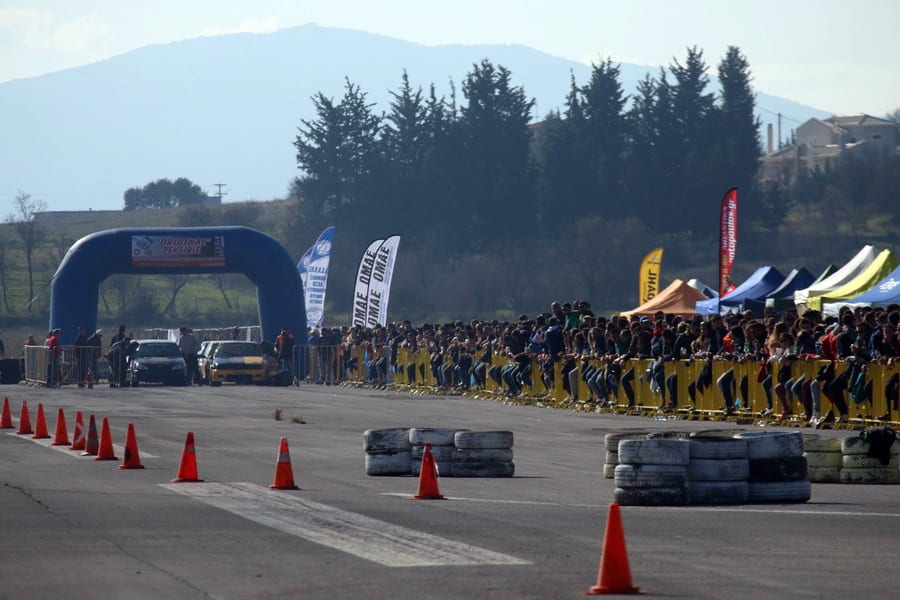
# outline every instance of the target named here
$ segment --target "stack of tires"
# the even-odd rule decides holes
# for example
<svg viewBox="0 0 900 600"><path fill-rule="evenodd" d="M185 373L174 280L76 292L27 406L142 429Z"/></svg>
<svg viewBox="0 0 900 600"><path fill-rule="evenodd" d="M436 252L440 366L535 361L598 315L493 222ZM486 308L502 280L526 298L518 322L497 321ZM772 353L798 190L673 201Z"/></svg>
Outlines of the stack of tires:
<svg viewBox="0 0 900 600"><path fill-rule="evenodd" d="M412 458L409 428L389 428L387 429L371 429L364 432L365 468L366 474L374 476L387 475L409 475L412 468Z"/></svg>
<svg viewBox="0 0 900 600"><path fill-rule="evenodd" d="M742 504L747 502L749 495L749 462L747 458L747 441L742 439L711 436L690 438L690 461L687 468L688 478L688 495L690 504Z"/></svg>
<svg viewBox="0 0 900 600"><path fill-rule="evenodd" d="M618 465L614 469L615 488L614 501L620 505L633 506L676 506L688 504L687 473L690 456L690 442L686 439L625 439L620 441L617 450Z"/></svg>
<svg viewBox="0 0 900 600"><path fill-rule="evenodd" d="M456 433L465 430L438 428L411 428L408 432L408 441L411 446L411 468L405 473L418 476L420 472L425 443L430 443L432 456L437 464L440 475L444 477L452 476L452 459L454 447L454 437Z"/></svg>
<svg viewBox="0 0 900 600"><path fill-rule="evenodd" d="M841 440L837 438L822 438L814 434L805 434L804 439L804 456L807 460L808 480L813 483L837 483L841 481L840 475L842 468Z"/></svg>
<svg viewBox="0 0 900 600"><path fill-rule="evenodd" d="M452 473L454 477L513 477L515 470L513 459L513 431L457 431L454 436L453 441L455 448L452 452Z"/></svg>
<svg viewBox="0 0 900 600"><path fill-rule="evenodd" d="M746 440L749 465L748 484L748 498L750 502L768 503L807 502L811 496L811 487L807 475L807 461L803 455L804 447L802 434L798 431L753 431L739 434L734 438Z"/></svg>
<svg viewBox="0 0 900 600"><path fill-rule="evenodd" d="M900 439L890 447L890 459L888 464L884 464L877 458L868 457L870 445L867 441L858 436L851 436L841 439L842 466L840 473L840 482L850 484L895 484L900 483L900 471L898 467L900 459Z"/></svg>
<svg viewBox="0 0 900 600"><path fill-rule="evenodd" d="M605 461L603 469L604 478L613 479L615 475L615 467L619 464L618 453L618 445L620 441L628 439L645 439L649 432L645 430L638 430L634 431L623 431L606 434L604 438L605 454Z"/></svg>

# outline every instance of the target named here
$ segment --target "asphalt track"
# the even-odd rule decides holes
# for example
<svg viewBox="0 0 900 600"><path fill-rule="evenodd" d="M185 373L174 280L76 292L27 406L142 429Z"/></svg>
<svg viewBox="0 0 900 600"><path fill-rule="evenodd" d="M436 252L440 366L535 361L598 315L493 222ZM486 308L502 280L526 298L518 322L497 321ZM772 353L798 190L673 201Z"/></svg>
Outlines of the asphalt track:
<svg viewBox="0 0 900 600"><path fill-rule="evenodd" d="M602 477L605 432L629 428L696 430L723 427L704 422L657 422L638 417L586 414L455 397L414 396L386 391L316 386L277 388L226 385L221 387L110 389L3 387L16 421L26 399L34 426L38 401L42 403L53 436L58 407L64 408L71 437L75 410L109 419L119 461L100 461L3 429L0 436L0 598L351 598L355 599L576 598L597 583L606 517L615 484ZM856 598L890 596L900 587L900 486L813 485L812 500L806 504L668 508L622 507L621 511L632 581L649 598ZM516 474L512 479L441 478L440 490L448 500L411 501L418 484L414 477L371 477L364 475L363 430L399 426L513 430ZM271 490L280 437L287 436L297 491ZM169 484L177 474L188 431L194 432L200 483ZM127 423L134 422L143 470L119 470Z"/></svg>

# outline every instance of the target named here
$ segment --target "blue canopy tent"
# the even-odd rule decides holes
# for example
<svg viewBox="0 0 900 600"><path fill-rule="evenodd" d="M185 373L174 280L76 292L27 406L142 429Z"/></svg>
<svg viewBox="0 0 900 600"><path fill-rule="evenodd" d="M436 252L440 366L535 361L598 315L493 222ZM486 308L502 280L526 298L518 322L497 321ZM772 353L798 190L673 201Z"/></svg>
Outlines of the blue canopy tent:
<svg viewBox="0 0 900 600"><path fill-rule="evenodd" d="M725 297L700 301L696 302L696 313L706 316L718 313L737 312L744 310L744 301L753 300L759 302L775 289L781 285L785 278L775 267L767 266L759 268L745 281Z"/></svg>
<svg viewBox="0 0 900 600"><path fill-rule="evenodd" d="M794 292L801 289L805 289L811 286L816 281L816 277L804 267L792 270L778 288L765 297L765 308L773 308L779 312L794 307ZM755 312L762 309L762 305L758 308L754 305L750 307ZM837 269L832 265L831 267L832 271Z"/></svg>
<svg viewBox="0 0 900 600"><path fill-rule="evenodd" d="M886 307L892 304L900 304L900 265L873 287L861 294L843 301L832 303L824 303L823 308L824 315L837 315L842 306L849 306L853 308L860 306L867 306Z"/></svg>

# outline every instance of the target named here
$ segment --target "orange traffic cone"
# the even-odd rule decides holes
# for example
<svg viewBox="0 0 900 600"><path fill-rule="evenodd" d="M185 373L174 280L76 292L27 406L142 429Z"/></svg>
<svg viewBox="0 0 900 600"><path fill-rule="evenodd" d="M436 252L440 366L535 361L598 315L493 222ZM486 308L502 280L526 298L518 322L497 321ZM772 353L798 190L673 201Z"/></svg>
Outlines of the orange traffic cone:
<svg viewBox="0 0 900 600"><path fill-rule="evenodd" d="M431 452L432 443L426 443L425 446L421 465L418 489L416 495L411 499L446 499L440 494L438 482L439 473L437 464Z"/></svg>
<svg viewBox="0 0 900 600"><path fill-rule="evenodd" d="M23 400L22 407L19 419L19 425L16 434L20 435L33 433L31 426L29 413L27 406L27 402Z"/></svg>
<svg viewBox="0 0 900 600"><path fill-rule="evenodd" d="M170 481L173 483L186 482L198 482L202 481L198 476L193 432L188 432L178 472L176 478Z"/></svg>
<svg viewBox="0 0 900 600"><path fill-rule="evenodd" d="M287 437L282 437L280 441L279 453L277 459L275 473L273 483L269 489L295 490L299 489L295 484L293 476L291 463L287 441Z"/></svg>
<svg viewBox="0 0 900 600"><path fill-rule="evenodd" d="M42 403L38 403L37 416L34 435L31 437L34 439L45 439L50 438L47 427Z"/></svg>
<svg viewBox="0 0 900 600"><path fill-rule="evenodd" d="M63 445L69 445L70 441L68 436L64 413L63 409L59 407L54 439L51 443L52 446Z"/></svg>
<svg viewBox="0 0 900 600"><path fill-rule="evenodd" d="M612 503L609 507L603 544L597 584L589 589L587 595L614 594L640 594L639 588L632 586L632 582L621 520L619 503Z"/></svg>
<svg viewBox="0 0 900 600"><path fill-rule="evenodd" d="M8 429L13 428L13 426L9 404L9 399L5 396L3 401L2 412L0 415L0 429Z"/></svg>
<svg viewBox="0 0 900 600"><path fill-rule="evenodd" d="M75 421L72 444L69 449L73 451L82 451L86 449L86 437L82 414L82 411L77 411Z"/></svg>
<svg viewBox="0 0 900 600"><path fill-rule="evenodd" d="M84 450L80 456L97 456L99 448L99 443L94 415L91 415L89 419L88 432Z"/></svg>
<svg viewBox="0 0 900 600"><path fill-rule="evenodd" d="M118 467L121 469L143 469L144 467L140 462L140 460L133 423L129 423L126 438L123 463Z"/></svg>
<svg viewBox="0 0 900 600"><path fill-rule="evenodd" d="M101 428L100 441L97 457L95 459L96 461L111 460L117 460L117 457L115 456L111 438L111 433L109 423L107 417L103 417Z"/></svg>

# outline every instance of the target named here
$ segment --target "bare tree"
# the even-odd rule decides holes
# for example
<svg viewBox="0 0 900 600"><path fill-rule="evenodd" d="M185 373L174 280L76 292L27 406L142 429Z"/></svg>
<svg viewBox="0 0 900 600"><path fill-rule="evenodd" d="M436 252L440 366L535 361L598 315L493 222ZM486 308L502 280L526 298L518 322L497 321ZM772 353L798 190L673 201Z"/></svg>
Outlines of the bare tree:
<svg viewBox="0 0 900 600"><path fill-rule="evenodd" d="M71 247L77 240L70 235L69 235L63 233L52 237L49 240L51 244L54 258L57 264L61 263L66 254Z"/></svg>
<svg viewBox="0 0 900 600"><path fill-rule="evenodd" d="M27 306L30 313L34 296L33 279L34 275L33 264L33 255L38 243L41 239L43 232L43 228L36 218L38 213L46 210L47 206L45 201L32 198L30 194L20 191L13 200L14 213L7 217L7 222L14 224L17 233L23 244L26 260L29 283L29 302Z"/></svg>
<svg viewBox="0 0 900 600"><path fill-rule="evenodd" d="M2 295L3 303L7 313L8 314L12 312L9 304L7 274L7 259L8 241L5 237L0 239L0 287L2 287Z"/></svg>
<svg viewBox="0 0 900 600"><path fill-rule="evenodd" d="M167 314L174 309L177 296L181 290L190 280L190 275L172 275L165 278L171 283L171 294L169 302L163 310L163 314Z"/></svg>
<svg viewBox="0 0 900 600"><path fill-rule="evenodd" d="M217 287L221 293L226 304L229 310L233 310L233 307L226 293L225 286L225 280L223 274L215 274L214 277Z"/></svg>

